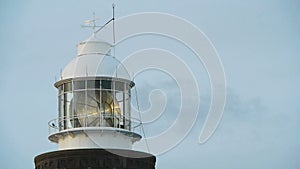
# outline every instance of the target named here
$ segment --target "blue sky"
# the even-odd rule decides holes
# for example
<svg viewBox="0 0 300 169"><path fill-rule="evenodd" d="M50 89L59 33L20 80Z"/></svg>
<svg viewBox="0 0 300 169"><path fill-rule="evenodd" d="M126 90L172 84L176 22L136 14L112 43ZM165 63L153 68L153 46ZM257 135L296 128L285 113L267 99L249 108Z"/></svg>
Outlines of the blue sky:
<svg viewBox="0 0 300 169"><path fill-rule="evenodd" d="M41 153L56 149L56 146L47 140L48 129L46 123L57 115L57 109L56 90L53 86L55 78L63 67L76 55L76 44L90 36L91 31L80 27L84 20L91 18L93 12L105 21L111 17L111 3L117 3L116 16L120 17L139 12L163 12L178 16L191 22L204 32L212 42L217 50L224 66L227 83L227 100L223 118L217 130L208 142L198 145L198 138L210 101L209 81L203 67L191 64L192 69L198 76L197 80L201 86L202 100L198 118L192 130L186 139L169 152L158 156L156 168L193 168L216 169L220 168L237 169L244 168L279 169L283 168L294 169L300 167L300 108L299 104L300 94L298 87L300 83L300 58L300 2L296 0L269 0L261 1L257 0L244 2L235 0L229 1L200 1L192 0L175 2L170 0L160 1L95 1L60 1L56 0L48 1L29 0L25 1L12 0L0 2L0 16L1 20L0 45L1 54L0 71L1 82L0 109L2 119L0 125L1 136L0 153L1 165L5 168L33 168L33 157ZM145 92L141 91L141 101L142 109L146 109L149 105L145 96L156 84L168 84L168 80L153 83L142 76L139 80ZM144 37L150 41L137 47L152 47L156 45L181 53L185 53L185 49L178 48L174 49L164 44L165 38L158 39L159 43L152 44L150 40L158 37ZM159 123L145 126L150 134L153 129L161 127ZM127 45L134 44L141 41L140 37L135 40L129 41ZM156 72L148 73L147 77L155 75L165 77ZM193 58L187 58L188 62L193 62ZM171 105L165 110L173 110ZM166 112L166 119L170 115Z"/></svg>

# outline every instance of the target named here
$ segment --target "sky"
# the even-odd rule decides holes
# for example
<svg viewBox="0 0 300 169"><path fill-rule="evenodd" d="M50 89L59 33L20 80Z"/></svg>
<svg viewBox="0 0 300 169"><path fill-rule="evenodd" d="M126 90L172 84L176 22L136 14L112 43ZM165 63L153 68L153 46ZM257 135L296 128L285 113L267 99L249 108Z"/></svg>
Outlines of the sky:
<svg viewBox="0 0 300 169"><path fill-rule="evenodd" d="M243 1L233 0L229 1L221 0L208 1L199 0L175 1L167 0L163 1L103 0L73 1L69 0L63 1L55 0L49 1L29 0L25 1L17 0L1 0L0 5L0 17L1 23L0 40L1 60L0 64L1 90L0 157L2 168L34 168L33 160L36 155L57 149L56 145L47 140L48 131L47 122L57 116L57 91L53 85L60 72L76 55L76 44L90 36L92 30L80 28L85 20L91 18L94 11L102 24L111 17L111 4L116 3L116 18L143 12L159 12L171 14L185 19L201 30L211 41L218 53L226 75L227 96L223 117L217 129L210 139L204 144L198 144L198 138L209 108L211 97L211 91L208 76L203 65L195 62L195 57L192 52L167 38L147 35L130 39L120 45L115 54L122 59L138 49L157 47L169 50L181 56L188 64L196 77L200 93L200 107L196 121L188 135L180 143L170 150L157 156L156 169L191 168L216 169L220 168L237 169L283 169L293 169L300 168L300 108L299 104L300 94L298 87L300 83L300 11L300 2L296 0L264 0ZM166 130L176 115L171 113L178 111L179 92L173 79L158 71L149 71L137 76L136 80L141 110L145 111L151 105L147 97L152 90L157 89L163 90L167 97L166 109L160 119L145 125L146 133L151 136Z"/></svg>

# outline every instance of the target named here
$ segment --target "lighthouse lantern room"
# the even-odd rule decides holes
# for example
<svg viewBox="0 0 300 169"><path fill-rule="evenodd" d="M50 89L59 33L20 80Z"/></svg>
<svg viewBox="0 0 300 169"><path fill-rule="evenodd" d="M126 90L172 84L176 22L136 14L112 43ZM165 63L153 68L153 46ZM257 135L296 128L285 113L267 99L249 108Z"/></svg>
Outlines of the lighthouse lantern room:
<svg viewBox="0 0 300 169"><path fill-rule="evenodd" d="M93 148L97 147L114 148L123 148L130 149L133 143L141 139L141 136L132 131L141 124L139 121L132 118L130 113L131 89L135 85L128 74L126 70L120 62L114 57L110 53L112 45L106 42L97 39L94 33L92 37L78 45L78 56L66 66L61 75L61 80L55 83L55 86L58 90L58 118L51 120L49 123L51 133L48 139L59 144L59 149L82 148Z"/></svg>
<svg viewBox="0 0 300 169"><path fill-rule="evenodd" d="M137 133L137 128L141 126L141 121L131 117L131 90L135 85L126 69L118 59L111 52L115 45L102 40L96 36L96 30L91 37L77 45L77 55L63 70L60 75L60 79L54 84L58 91L58 113L57 117L49 122L49 140L58 144L58 151L48 152L35 157L35 169L80 169L84 168L91 169L136 169L140 168L147 169L153 169L155 165L155 156L148 153L136 151L132 150L132 145L141 139L141 135ZM114 21L114 17L110 21L105 24L110 24Z"/></svg>

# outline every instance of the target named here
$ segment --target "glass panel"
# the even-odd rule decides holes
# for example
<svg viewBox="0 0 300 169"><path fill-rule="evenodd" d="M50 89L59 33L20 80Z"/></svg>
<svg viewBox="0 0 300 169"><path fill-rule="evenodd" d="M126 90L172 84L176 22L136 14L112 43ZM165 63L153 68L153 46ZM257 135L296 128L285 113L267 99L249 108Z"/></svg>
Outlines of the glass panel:
<svg viewBox="0 0 300 169"><path fill-rule="evenodd" d="M58 108L59 113L59 117L58 122L59 131L63 130L64 128L64 121L63 123L64 117L64 95L60 95L58 98L58 102L59 110Z"/></svg>
<svg viewBox="0 0 300 169"><path fill-rule="evenodd" d="M95 127L100 126L100 109L99 111L100 103L100 91L98 90L94 91L87 91L87 102L86 111L87 117L86 122L88 127Z"/></svg>
<svg viewBox="0 0 300 169"><path fill-rule="evenodd" d="M125 93L125 103L124 101L125 107L125 119L126 117L125 125L125 129L130 130L131 130L131 123L130 119L131 121L131 117L130 110L131 112L130 107L131 106L130 99L130 90L129 92L128 90L129 94L127 93Z"/></svg>
<svg viewBox="0 0 300 169"><path fill-rule="evenodd" d="M83 89L85 89L85 81L83 80L81 81L74 81L74 90Z"/></svg>
<svg viewBox="0 0 300 169"><path fill-rule="evenodd" d="M115 89L121 91L123 91L125 86L124 87L124 82L116 81L115 84Z"/></svg>
<svg viewBox="0 0 300 169"><path fill-rule="evenodd" d="M72 90L72 86L71 82L67 82L69 83L65 83L64 86L64 92L67 92Z"/></svg>
<svg viewBox="0 0 300 169"><path fill-rule="evenodd" d="M72 114L73 114L72 111L72 106L73 94L71 93L65 93L64 96L64 117L65 115L64 120L64 129L67 129L72 128L71 121L72 117L73 119Z"/></svg>
<svg viewBox="0 0 300 169"><path fill-rule="evenodd" d="M58 86L58 93L59 95L63 93L63 85L59 85L61 86Z"/></svg>
<svg viewBox="0 0 300 169"><path fill-rule="evenodd" d="M102 79L101 84L102 89L111 89L112 88L112 84L110 80L103 80Z"/></svg>
<svg viewBox="0 0 300 169"><path fill-rule="evenodd" d="M78 119L76 112L76 94L75 96L76 92L74 92L73 97L73 99L71 103L72 103L72 110L73 108L72 113L72 118L73 116L71 123L72 121L72 124L73 128L80 127L81 127L81 126Z"/></svg>
<svg viewBox="0 0 300 169"><path fill-rule="evenodd" d="M123 96L123 92L116 92L116 97L115 97L118 104L118 109L119 107L120 113L116 115L118 115L119 123L118 128L124 128L124 121L123 117L124 119L123 113L124 115L124 111Z"/></svg>
<svg viewBox="0 0 300 169"><path fill-rule="evenodd" d="M76 117L78 124L75 124L79 126L79 125L83 127L86 126L84 119L85 120L86 111L85 113L86 105L85 107L86 98L85 100L86 91L75 91L74 94L74 99L75 103L74 110L74 116Z"/></svg>
<svg viewBox="0 0 300 169"><path fill-rule="evenodd" d="M88 80L87 83L87 88L92 89L99 89L100 87L100 80Z"/></svg>

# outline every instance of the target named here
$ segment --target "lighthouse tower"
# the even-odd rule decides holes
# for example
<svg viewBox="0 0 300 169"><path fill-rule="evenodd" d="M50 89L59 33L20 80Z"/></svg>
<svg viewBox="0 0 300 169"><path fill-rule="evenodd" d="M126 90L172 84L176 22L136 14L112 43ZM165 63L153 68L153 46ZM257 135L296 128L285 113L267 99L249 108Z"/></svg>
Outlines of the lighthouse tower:
<svg viewBox="0 0 300 169"><path fill-rule="evenodd" d="M94 32L91 37L77 45L77 55L63 70L59 81L54 84L58 91L58 117L49 122L49 140L58 144L58 150L42 154L35 157L35 168L38 169L154 169L156 157L148 153L136 151L132 150L132 145L141 139L141 135L135 132L142 122L131 117L131 90L135 85L125 68L111 53L114 45L99 39Z"/></svg>

